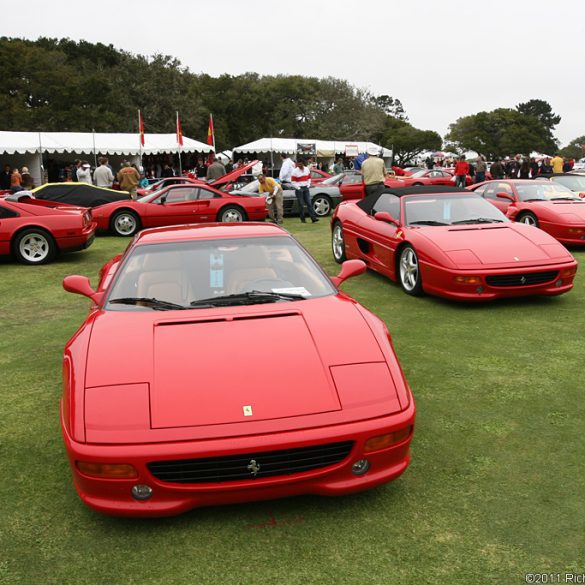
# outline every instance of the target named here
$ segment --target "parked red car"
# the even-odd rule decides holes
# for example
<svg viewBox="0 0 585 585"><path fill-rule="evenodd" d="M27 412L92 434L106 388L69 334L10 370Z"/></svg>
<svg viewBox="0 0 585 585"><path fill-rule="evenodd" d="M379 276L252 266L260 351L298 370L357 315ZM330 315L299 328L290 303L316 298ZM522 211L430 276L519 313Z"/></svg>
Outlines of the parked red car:
<svg viewBox="0 0 585 585"><path fill-rule="evenodd" d="M406 294L419 295L424 292L455 300L484 301L500 298L534 295L559 295L572 289L577 267L575 259L564 247L547 234L531 226L511 223L501 212L478 196L468 191L449 187L419 187L388 190L379 196L370 196L356 202L341 202L332 216L332 250L335 261L342 262L349 258L361 259L372 269L398 282Z"/></svg>
<svg viewBox="0 0 585 585"><path fill-rule="evenodd" d="M89 316L65 348L61 408L62 431L78 495L89 506L104 513L133 516L159 516L177 514L195 507L284 497L301 494L340 495L368 489L397 478L407 469L416 408L383 322L336 287L347 278L365 271L362 261L345 262L338 277L329 278L314 260L285 230L273 225L252 223L185 226L142 231L130 244L125 254L114 258L102 268L96 291L85 276L68 276L64 281L65 290L87 296L93 301Z"/></svg>
<svg viewBox="0 0 585 585"><path fill-rule="evenodd" d="M134 201L130 200L108 204L95 208L93 213L98 225L98 229L107 230L118 236L131 236L142 228L205 222L239 222L248 220L263 221L267 215L265 200L262 196L247 196L225 193L201 182L182 185L174 185L158 191Z"/></svg>
<svg viewBox="0 0 585 585"><path fill-rule="evenodd" d="M33 265L44 264L54 259L58 253L78 251L89 247L94 239L96 224L92 219L91 210L69 206L59 206L52 202L41 201L22 193L0 198L0 256L13 256L21 263Z"/></svg>
<svg viewBox="0 0 585 585"><path fill-rule="evenodd" d="M440 185L453 186L455 185L453 173L444 169L423 169L409 176L401 177L399 179L402 183L403 187L417 186ZM469 174L466 178L466 184L468 185L472 184L472 180Z"/></svg>
<svg viewBox="0 0 585 585"><path fill-rule="evenodd" d="M585 200L565 186L553 181L543 180L527 180L513 179L511 180L497 180L481 183L473 187L473 191L487 200L514 221L538 227L546 232L562 243L572 245L585 245Z"/></svg>

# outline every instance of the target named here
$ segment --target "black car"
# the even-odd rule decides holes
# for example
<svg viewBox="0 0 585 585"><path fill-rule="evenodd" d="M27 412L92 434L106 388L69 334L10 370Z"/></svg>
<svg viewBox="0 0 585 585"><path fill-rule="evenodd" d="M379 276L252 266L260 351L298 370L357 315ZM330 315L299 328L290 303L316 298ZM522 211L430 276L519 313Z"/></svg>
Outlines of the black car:
<svg viewBox="0 0 585 585"><path fill-rule="evenodd" d="M130 194L125 191L117 191L110 189L95 186L85 183L71 182L69 183L48 183L40 186L33 190L34 196L38 199L49 200L82 207L96 207L108 203L130 199Z"/></svg>

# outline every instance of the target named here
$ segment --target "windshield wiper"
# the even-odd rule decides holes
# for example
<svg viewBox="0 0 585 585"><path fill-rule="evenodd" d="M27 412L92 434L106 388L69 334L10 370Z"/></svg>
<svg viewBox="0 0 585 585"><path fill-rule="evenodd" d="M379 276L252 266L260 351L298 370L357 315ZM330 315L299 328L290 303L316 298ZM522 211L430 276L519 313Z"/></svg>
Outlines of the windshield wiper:
<svg viewBox="0 0 585 585"><path fill-rule="evenodd" d="M423 220L419 221L409 222L408 226L409 225L418 225L437 226L444 226L451 225L451 224L443 222L431 220Z"/></svg>
<svg viewBox="0 0 585 585"><path fill-rule="evenodd" d="M472 218L452 222L452 225L464 224L487 223L501 223L504 221L500 219L482 217Z"/></svg>
<svg viewBox="0 0 585 585"><path fill-rule="evenodd" d="M155 310L177 310L188 309L189 307L171 302L148 297L125 297L109 300L109 303L114 304L139 305L149 307Z"/></svg>
<svg viewBox="0 0 585 585"><path fill-rule="evenodd" d="M550 201L583 201L579 198L570 196L567 196L563 197L551 197Z"/></svg>
<svg viewBox="0 0 585 585"><path fill-rule="evenodd" d="M209 306L220 306L271 303L281 300L293 301L294 300L305 300L304 296L298 294L288 293L279 293L254 290L246 292L200 299L191 302L190 306L194 307Z"/></svg>

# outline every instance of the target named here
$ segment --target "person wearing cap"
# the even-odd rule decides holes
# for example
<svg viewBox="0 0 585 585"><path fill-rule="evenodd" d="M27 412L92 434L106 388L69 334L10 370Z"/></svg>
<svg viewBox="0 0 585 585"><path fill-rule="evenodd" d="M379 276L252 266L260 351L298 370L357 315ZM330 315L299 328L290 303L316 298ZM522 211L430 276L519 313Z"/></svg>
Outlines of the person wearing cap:
<svg viewBox="0 0 585 585"><path fill-rule="evenodd" d="M375 146L370 146L368 149L368 158L364 160L361 166L360 173L362 173L366 196L375 194L379 195L384 191L385 169L384 161L379 156L379 149Z"/></svg>
<svg viewBox="0 0 585 585"><path fill-rule="evenodd" d="M21 185L24 190L31 190L34 186L33 178L28 168L24 166L21 171L21 177L22 181Z"/></svg>
<svg viewBox="0 0 585 585"><path fill-rule="evenodd" d="M273 178L267 177L263 174L259 174L257 178L259 182L259 193L267 193L266 203L270 220L275 223L279 224L283 224L283 190L280 184L276 182Z"/></svg>
<svg viewBox="0 0 585 585"><path fill-rule="evenodd" d="M91 167L87 161L83 161L78 169L76 173L78 182L82 183L92 184Z"/></svg>
<svg viewBox="0 0 585 585"><path fill-rule="evenodd" d="M124 191L129 191L131 198L135 200L137 197L137 189L140 179L140 175L137 169L133 167L129 161L124 161L123 165L117 175L117 179L120 185L120 189Z"/></svg>

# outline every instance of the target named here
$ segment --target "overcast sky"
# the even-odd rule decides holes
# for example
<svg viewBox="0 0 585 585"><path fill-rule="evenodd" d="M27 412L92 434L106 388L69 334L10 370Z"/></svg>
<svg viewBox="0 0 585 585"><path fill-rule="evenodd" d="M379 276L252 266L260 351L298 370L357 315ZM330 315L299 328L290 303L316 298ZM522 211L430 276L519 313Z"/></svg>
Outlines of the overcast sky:
<svg viewBox="0 0 585 585"><path fill-rule="evenodd" d="M102 42L133 53L147 55L161 53L174 56L194 72L215 76L225 73L296 74L321 77L335 76L378 95L388 94L401 100L412 124L420 128L436 130L443 136L452 122L462 116L503 107L511 107L533 98L547 100L562 120L555 132L562 146L585 133L585 0L492 0L485 2L454 0L435 1L359 0L298 0L287 2L260 0L178 0L102 1L88 5L60 0L26 2L26 17L3 18L2 35L34 39L43 36Z"/></svg>

